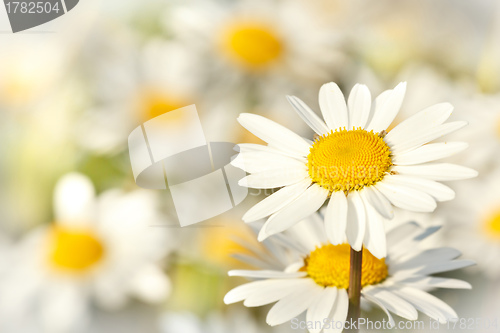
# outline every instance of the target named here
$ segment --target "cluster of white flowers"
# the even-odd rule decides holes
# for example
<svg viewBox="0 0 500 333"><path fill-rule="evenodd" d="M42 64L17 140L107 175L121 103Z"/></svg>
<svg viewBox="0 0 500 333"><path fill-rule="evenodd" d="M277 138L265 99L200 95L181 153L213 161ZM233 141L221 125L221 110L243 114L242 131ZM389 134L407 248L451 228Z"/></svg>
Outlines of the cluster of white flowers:
<svg viewBox="0 0 500 333"><path fill-rule="evenodd" d="M468 147L462 142L429 143L434 140L462 128L467 123L462 121L446 123L454 108L448 102L430 106L389 130L401 107L406 87L405 83L382 93L372 102L368 87L355 84L346 102L336 83L322 85L319 95L321 111L324 121L296 96L287 97L292 106L318 136L312 141L301 137L271 120L253 114L242 114L238 119L243 126L268 144L240 144L240 154L231 162L251 174L240 181L240 185L257 188L282 188L250 209L243 218L247 223L270 216L260 230L259 240L270 239L279 243L268 249L282 264L270 270L250 271L231 271L229 275L263 279L233 289L226 295L225 303L244 301L245 306L260 306L278 301L268 313L267 322L272 326L282 324L307 310L307 321L326 323L330 321L345 322L348 312L349 303L347 291L350 287L350 250L363 251L361 282L363 299L380 307L387 313L391 326L395 324L390 312L410 320L417 320L417 310L442 323L458 318L454 310L425 291L437 288L471 288L470 284L459 280L433 277L429 275L473 265L469 260L454 260L461 252L448 248L418 249L419 242L434 232L435 226L424 230L414 223L402 224L386 234L385 227L394 217L393 206L415 212L433 212L438 201L447 201L455 198L455 191L438 182L477 177L477 171L454 164L431 162L450 156ZM275 248L280 245L293 253L291 263ZM324 332L342 331L342 327L328 325ZM311 333L324 331L322 326L308 329ZM272 236L288 229L288 233L277 239ZM321 214L308 219L319 210Z"/></svg>

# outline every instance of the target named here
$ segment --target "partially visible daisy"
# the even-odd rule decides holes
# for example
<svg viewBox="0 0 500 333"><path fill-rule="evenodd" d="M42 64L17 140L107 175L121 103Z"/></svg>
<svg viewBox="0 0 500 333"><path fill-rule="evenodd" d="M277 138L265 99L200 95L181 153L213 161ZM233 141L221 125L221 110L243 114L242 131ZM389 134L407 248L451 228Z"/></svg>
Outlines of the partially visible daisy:
<svg viewBox="0 0 500 333"><path fill-rule="evenodd" d="M125 149L127 145L127 137L134 128L151 119L173 110L199 102L198 98L197 77L196 73L192 70L191 59L193 55L188 54L175 43L156 38L148 40L143 46L134 38L122 30L119 35L114 34L93 41L96 45L90 45L89 50L93 47L105 50L106 55L95 59L88 59L89 65L92 69L91 75L87 79L90 86L97 87L90 98L97 102L86 110L78 120L77 127L77 141L85 148L100 153ZM114 54L121 54L117 58Z"/></svg>
<svg viewBox="0 0 500 333"><path fill-rule="evenodd" d="M31 107L50 96L53 90L62 84L59 80L67 73L72 51L72 42L61 39L61 35L48 35L41 38L34 36L24 36L19 39L13 39L5 38L0 53L0 71L2 75L0 79L0 109L6 107L4 111L21 110L27 107Z"/></svg>
<svg viewBox="0 0 500 333"><path fill-rule="evenodd" d="M500 194L498 190L498 185L500 182L500 170L497 170L486 177L479 178L473 182L465 182L456 188L461 193L465 193L462 195L458 195L457 200L442 207L442 214L446 215L449 221L443 241L453 246L460 245L466 255L470 257L478 263L477 268L485 273L491 279L496 279L500 278L500 267L497 260L500 256ZM469 199L474 197L474 201Z"/></svg>
<svg viewBox="0 0 500 333"><path fill-rule="evenodd" d="M481 172L490 172L500 167L500 94L495 95L479 95L461 100L462 106L459 115L467 120L470 124L465 130L454 135L453 139L467 140L470 144L470 153L467 157L467 163L476 168Z"/></svg>
<svg viewBox="0 0 500 333"><path fill-rule="evenodd" d="M280 125L263 117L251 114L241 114L238 121L247 129L269 145L239 144L241 151L232 164L252 174L240 180L239 185L255 188L282 188L253 207L242 217L246 223L269 216L259 235L259 240L283 231L316 211L327 201L325 228L330 242L335 245L342 244L345 232L349 244L357 251L361 250L363 244L377 259L386 256L385 236L382 221L393 217L392 205L415 212L432 212L436 207L436 202L451 200L455 194L450 188L438 182L476 177L477 172L462 166L444 163L430 163L457 153L467 148L467 144L462 142L428 143L463 127L468 123L461 121L445 123L454 108L447 103L433 105L402 122L388 133L386 131L398 113L406 90L406 83L401 83L392 90L385 91L372 102L370 92L366 86L358 84L354 86L346 102L342 93L336 83L327 83L320 89L319 102L324 121L317 116L308 106L295 96L288 96L288 100L304 121L316 132L317 136L313 141L303 138Z"/></svg>
<svg viewBox="0 0 500 333"><path fill-rule="evenodd" d="M173 41L183 44L187 54L198 55L198 60L194 64L198 78L212 94L223 95L242 94L252 102L260 102L273 98L277 91L283 91L284 87L297 87L299 82L303 90L309 83L318 85L339 69L346 58L339 52L340 38L336 30L326 24L310 6L298 1L276 1L246 0L229 3L225 1L207 1L191 0L182 2L169 8L165 18L166 29L173 35Z"/></svg>
<svg viewBox="0 0 500 333"><path fill-rule="evenodd" d="M160 303L170 294L170 283L158 263L170 251L172 240L168 235L149 228L150 224L158 223L161 217L156 207L155 196L149 192L142 190L126 193L113 189L95 198L93 186L87 178L79 174L68 174L59 181L55 190L55 222L49 226L41 227L33 231L11 248L6 257L10 269L1 273L0 280L0 321L5 328L27 319L37 320L39 326L48 331L73 331L84 326L90 318L91 304L95 302L108 309L121 308L131 296L150 303Z"/></svg>
<svg viewBox="0 0 500 333"><path fill-rule="evenodd" d="M464 15L473 8L461 8L444 4L438 9L434 3L395 2L369 3L360 1L364 6L360 10L367 16L356 25L356 34L353 38L354 48L363 62L370 66L377 72L378 76L389 78L396 76L403 66L420 61L436 64L440 68L456 76L456 72L472 74L478 69L478 51L470 47L473 44L480 45L484 43L486 33L484 29L478 28L478 23L485 18L480 15ZM461 38L449 38L450 31L458 34ZM447 19L443 20L440 14L440 10L446 11ZM493 72L494 64L489 62L489 70ZM498 34L492 38L497 44ZM460 57L452 56L459 53Z"/></svg>
<svg viewBox="0 0 500 333"><path fill-rule="evenodd" d="M350 248L347 243L336 245L331 244L326 237L323 223L319 214L314 214L309 220L305 220L289 229L286 235L276 235L263 242L269 254L260 258L264 262L269 262L269 257L282 263L273 269L255 270L237 270L228 272L230 276L241 276L258 280L235 288L228 293L223 301L227 304L243 301L246 307L256 307L277 302L267 314L267 323L272 326L282 324L305 312L310 333L325 332L340 332L347 316L348 300ZM437 288L447 288L470 289L470 284L464 281L448 278L433 277L432 274L455 270L472 265L470 260L455 260L461 253L453 248L426 248L420 246L420 242L439 228L433 227L425 229L414 223L407 223L396 228L388 233L388 257L383 259L378 259L365 249L363 255L361 288L362 302L375 305L385 311L391 324L395 324L392 313L409 320L416 320L419 311L442 323L455 319L457 315L451 307L427 291Z"/></svg>

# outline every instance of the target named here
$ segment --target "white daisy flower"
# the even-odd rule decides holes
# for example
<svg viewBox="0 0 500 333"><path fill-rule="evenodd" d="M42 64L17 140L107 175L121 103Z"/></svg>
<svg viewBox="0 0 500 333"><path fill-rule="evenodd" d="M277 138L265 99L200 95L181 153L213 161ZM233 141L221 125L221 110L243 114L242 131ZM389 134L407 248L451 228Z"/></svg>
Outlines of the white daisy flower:
<svg viewBox="0 0 500 333"><path fill-rule="evenodd" d="M95 198L93 186L87 178L78 174L70 174L63 177L58 183L55 190L55 223L34 230L9 251L7 257L10 270L0 273L0 308L2 327L22 322L28 318L37 318L40 326L50 332L73 331L85 325L90 316L91 305L93 301L108 309L116 309L124 305L129 298L134 296L148 303L160 303L170 294L170 283L158 264L170 249L172 243L167 235L147 227L157 222L161 219L151 192L141 190L125 193L112 189Z"/></svg>
<svg viewBox="0 0 500 333"><path fill-rule="evenodd" d="M382 220L393 218L393 206L417 212L432 212L436 207L436 202L451 200L455 194L450 188L438 182L475 177L478 172L458 165L443 163L430 163L464 150L468 144L460 142L427 143L466 126L464 121L445 123L454 108L447 103L433 105L402 122L388 133L385 132L396 116L403 100L406 84L402 82L392 90L385 91L372 102L370 92L366 86L358 84L353 87L346 104L343 94L335 83L329 83L322 86L319 95L319 102L324 121L317 116L308 106L295 96L288 96L288 100L301 117L319 136L313 141L307 140L276 123L263 117L251 114L241 114L238 120L242 126L267 143L267 146L240 144L241 152L232 163L251 174L238 182L242 186L264 189L283 187L253 207L242 217L246 223L270 216L259 234L259 240L283 231L319 209L324 203L328 201L325 218L326 232L331 243L335 245L342 244L345 232L348 242L354 250L360 251L363 245L379 259L386 255L385 237Z"/></svg>
<svg viewBox="0 0 500 333"><path fill-rule="evenodd" d="M340 38L337 32L320 19L312 7L297 1L264 1L246 0L229 3L225 1L194 1L184 1L170 8L165 17L166 30L173 35L173 40L183 44L188 54L198 55L198 61L192 65L196 68L197 76L212 93L218 96L241 94L253 101L262 102L273 98L277 90L292 86L297 87L293 82L300 82L303 90L306 83L320 84L341 67L346 58L338 50Z"/></svg>
<svg viewBox="0 0 500 333"><path fill-rule="evenodd" d="M246 307L256 307L277 302L267 314L267 323L272 326L282 324L305 312L309 332L340 332L347 316L349 299L347 291L349 284L350 246L346 243L334 245L327 240L323 222L319 214L314 214L309 220L305 220L288 230L286 235L277 235L265 241L266 251L260 251L260 257L247 262L263 266L264 270L236 270L228 272L230 276L240 276L259 280L236 287L226 295L224 301L228 304L244 301ZM435 277L430 275L470 266L474 262L467 260L454 260L461 252L451 248L424 248L420 246L421 241L440 228L433 227L425 229L415 223L410 222L392 230L387 234L388 248L388 258L378 259L367 250L363 249L363 272L361 280L362 286L361 292L363 305L371 304L381 308L387 314L390 325L396 324L391 313L410 320L417 320L418 310L443 324L458 317L455 311L445 303L427 292L436 288L447 288L470 289L470 283L455 279Z"/></svg>

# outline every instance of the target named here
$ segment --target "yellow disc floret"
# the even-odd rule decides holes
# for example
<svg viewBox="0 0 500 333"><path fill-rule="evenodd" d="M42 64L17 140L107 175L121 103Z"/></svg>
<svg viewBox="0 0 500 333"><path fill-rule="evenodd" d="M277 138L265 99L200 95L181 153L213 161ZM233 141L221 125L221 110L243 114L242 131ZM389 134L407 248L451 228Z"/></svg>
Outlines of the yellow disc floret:
<svg viewBox="0 0 500 333"><path fill-rule="evenodd" d="M159 116L166 113L183 107L192 104L189 100L181 96L169 94L153 91L147 91L142 94L139 98L138 112L139 112L142 119L146 121Z"/></svg>
<svg viewBox="0 0 500 333"><path fill-rule="evenodd" d="M500 239L500 210L489 215L484 226L484 230L488 237L496 240Z"/></svg>
<svg viewBox="0 0 500 333"><path fill-rule="evenodd" d="M372 185L383 179L392 165L391 153L389 147L378 133L369 132L359 128L348 131L344 129L333 131L318 138L314 143L310 150L308 157L308 171L312 181L332 192L337 191L342 191L347 192L361 189L365 186Z"/></svg>
<svg viewBox="0 0 500 333"><path fill-rule="evenodd" d="M82 230L73 230L59 227L54 229L50 235L50 244L49 259L51 264L55 269L74 272L81 272L85 271L93 266L101 260L104 254L104 248L101 242L95 235L90 232Z"/></svg>
<svg viewBox="0 0 500 333"><path fill-rule="evenodd" d="M308 276L312 279L319 285L325 287L335 287L344 289L348 289L349 285L350 257L350 246L347 244L335 245L330 244L318 247L304 260L305 266L300 270L307 272ZM362 272L362 278L361 283L362 287L377 284L385 280L388 275L388 268L385 263L385 259L378 259L371 254L368 250L363 249Z"/></svg>
<svg viewBox="0 0 500 333"><path fill-rule="evenodd" d="M235 60L249 67L256 68L265 66L275 61L281 56L283 49L283 43L277 33L265 25L253 23L237 23L227 29L226 36L226 47Z"/></svg>

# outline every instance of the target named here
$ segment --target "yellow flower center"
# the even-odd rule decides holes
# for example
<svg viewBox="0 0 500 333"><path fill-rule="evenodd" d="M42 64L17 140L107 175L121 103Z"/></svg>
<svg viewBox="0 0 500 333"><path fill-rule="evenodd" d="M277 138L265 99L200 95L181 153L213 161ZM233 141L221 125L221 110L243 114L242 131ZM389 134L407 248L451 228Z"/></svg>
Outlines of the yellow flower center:
<svg viewBox="0 0 500 333"><path fill-rule="evenodd" d="M101 241L93 234L87 231L81 230L72 230L58 227L54 228L50 236L50 244L49 259L52 266L59 270L75 272L82 272L87 270L93 266L101 260L104 254L104 247Z"/></svg>
<svg viewBox="0 0 500 333"><path fill-rule="evenodd" d="M498 240L500 239L500 210L499 210L489 216L486 220L486 222L484 226L485 231L488 237Z"/></svg>
<svg viewBox="0 0 500 333"><path fill-rule="evenodd" d="M389 147L380 136L372 131L368 132L362 129L350 130L341 129L319 137L314 143L310 150L308 157L308 171L312 181L325 188L331 192L336 191L341 191L348 192L354 190L360 190L365 186L372 185L383 179L385 175L389 170L392 165L391 154Z"/></svg>
<svg viewBox="0 0 500 333"><path fill-rule="evenodd" d="M278 34L268 27L260 24L255 24L237 23L227 29L225 37L225 43L230 55L236 60L246 66L252 68L260 68L266 66L275 61L281 56L284 48L282 41Z"/></svg>
<svg viewBox="0 0 500 333"><path fill-rule="evenodd" d="M163 114L192 104L185 99L181 97L171 96L170 95L158 92L146 92L142 97L140 103L140 112L142 116L144 121L152 119Z"/></svg>
<svg viewBox="0 0 500 333"><path fill-rule="evenodd" d="M325 287L334 287L345 289L349 287L350 250L349 244L334 245L329 244L321 247L317 247L304 261L306 265L300 270L307 272L308 276L314 280L319 285ZM388 267L385 263L385 259L378 259L371 254L368 250L363 249L362 272L362 278L361 283L362 287L369 285L374 285L379 283L386 279L388 275Z"/></svg>

